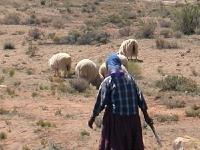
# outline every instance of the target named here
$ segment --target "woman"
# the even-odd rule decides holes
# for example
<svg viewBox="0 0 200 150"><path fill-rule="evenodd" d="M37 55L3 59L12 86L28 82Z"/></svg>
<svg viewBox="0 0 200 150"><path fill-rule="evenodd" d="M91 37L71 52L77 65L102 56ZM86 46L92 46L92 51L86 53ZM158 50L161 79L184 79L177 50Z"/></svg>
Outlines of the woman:
<svg viewBox="0 0 200 150"><path fill-rule="evenodd" d="M121 61L117 55L113 53L114 54L109 55L106 61L106 66L109 73L108 77L105 78L100 87L97 97L96 103L93 110L91 117L88 122L88 124L91 129L97 115L98 116L101 111L105 108L105 111L103 119L101 137L99 148L99 150L144 150L144 146L142 136L142 131L138 107L142 110L145 120L148 124L153 124L152 120L149 116L147 112L147 106L143 95L136 84L134 78L130 74L122 72L121 65Z"/></svg>

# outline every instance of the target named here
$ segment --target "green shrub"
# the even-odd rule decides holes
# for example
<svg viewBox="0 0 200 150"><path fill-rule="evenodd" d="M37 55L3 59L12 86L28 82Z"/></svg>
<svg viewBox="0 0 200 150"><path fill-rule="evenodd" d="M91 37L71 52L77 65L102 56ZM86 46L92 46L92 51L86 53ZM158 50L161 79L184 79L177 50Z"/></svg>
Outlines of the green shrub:
<svg viewBox="0 0 200 150"><path fill-rule="evenodd" d="M119 33L121 37L128 36L130 35L130 27L128 26L126 27L124 27L119 29Z"/></svg>
<svg viewBox="0 0 200 150"><path fill-rule="evenodd" d="M82 12L85 12L90 13L95 12L96 8L96 6L94 4L90 3L86 3L82 5Z"/></svg>
<svg viewBox="0 0 200 150"><path fill-rule="evenodd" d="M5 42L4 44L4 48L5 50L8 49L15 49L15 47L13 43L9 42Z"/></svg>
<svg viewBox="0 0 200 150"><path fill-rule="evenodd" d="M5 132L0 132L0 141L3 140L7 139L7 136Z"/></svg>
<svg viewBox="0 0 200 150"><path fill-rule="evenodd" d="M107 18L103 18L101 21L103 25L104 24L110 23L114 24L119 27L129 26L131 24L130 20L125 18L122 16L118 14L114 14L110 15L105 17Z"/></svg>
<svg viewBox="0 0 200 150"><path fill-rule="evenodd" d="M132 75L137 78L140 78L142 73L140 66L136 63L134 62L128 62L128 72Z"/></svg>
<svg viewBox="0 0 200 150"><path fill-rule="evenodd" d="M34 15L36 14L33 14L29 16L26 21L26 24L31 25L39 25L40 23L39 19Z"/></svg>
<svg viewBox="0 0 200 150"><path fill-rule="evenodd" d="M46 4L46 0L41 0L40 3L41 5L45 5Z"/></svg>
<svg viewBox="0 0 200 150"><path fill-rule="evenodd" d="M42 127L52 127L53 125L48 121L40 120L35 124Z"/></svg>
<svg viewBox="0 0 200 150"><path fill-rule="evenodd" d="M16 25L20 24L21 19L20 18L18 15L19 14L12 13L14 14L9 14L5 16L3 22L5 23L3 24L10 25Z"/></svg>
<svg viewBox="0 0 200 150"><path fill-rule="evenodd" d="M188 4L186 5L182 8L180 10L176 10L174 14L174 19L177 29L183 32L183 33L188 35L191 34L195 33L195 29L199 27L200 25L200 18L199 20L200 12L200 5L194 4Z"/></svg>
<svg viewBox="0 0 200 150"><path fill-rule="evenodd" d="M171 27L172 22L170 20L162 19L163 20L159 20L161 21L159 22L161 27L167 28Z"/></svg>
<svg viewBox="0 0 200 150"><path fill-rule="evenodd" d="M9 76L12 77L15 75L15 71L16 70L12 69L10 70L9 71Z"/></svg>
<svg viewBox="0 0 200 150"><path fill-rule="evenodd" d="M69 32L68 36L57 39L57 43L64 44L76 44L83 45L96 44L100 43L101 44L105 44L109 42L109 38L111 36L105 32L99 31L96 29L92 27L86 27L81 30L83 31L77 31L77 30L70 32Z"/></svg>
<svg viewBox="0 0 200 150"><path fill-rule="evenodd" d="M176 49L180 47L178 46L177 42L173 41L167 41L166 39L162 38L157 38L155 42L156 42L156 47L159 49Z"/></svg>
<svg viewBox="0 0 200 150"><path fill-rule="evenodd" d="M156 23L152 21L148 21L150 22L145 23L144 22L142 26L136 34L136 37L139 38L153 38L154 37L154 33L156 28Z"/></svg>
<svg viewBox="0 0 200 150"><path fill-rule="evenodd" d="M9 113L9 111L1 107L0 110L0 115L10 114Z"/></svg>
<svg viewBox="0 0 200 150"><path fill-rule="evenodd" d="M162 80L156 82L156 86L160 88L165 91L169 90L170 91L176 91L187 92L185 91L190 92L196 92L196 91L198 88L197 83L194 81L192 79L181 76L174 75L170 75L168 76Z"/></svg>
<svg viewBox="0 0 200 150"><path fill-rule="evenodd" d="M28 34L31 39L35 40L40 39L42 34L41 30L37 29L39 28L36 28L29 30Z"/></svg>
<svg viewBox="0 0 200 150"><path fill-rule="evenodd" d="M5 77L1 75L0 76L0 83L1 85L4 81Z"/></svg>
<svg viewBox="0 0 200 150"><path fill-rule="evenodd" d="M173 35L173 31L170 29L163 29L160 31L160 35L163 35L165 39L166 38L171 38Z"/></svg>
<svg viewBox="0 0 200 150"><path fill-rule="evenodd" d="M167 122L178 121L179 119L178 115L172 114L174 115L156 115L155 117L158 122Z"/></svg>
<svg viewBox="0 0 200 150"><path fill-rule="evenodd" d="M166 106L166 107L170 109L177 108L181 108L185 107L185 102L183 101L171 99L164 99L162 102L162 104Z"/></svg>
<svg viewBox="0 0 200 150"><path fill-rule="evenodd" d="M65 24L65 23L62 18L57 18L53 20L52 24L54 28L60 29L64 28Z"/></svg>
<svg viewBox="0 0 200 150"><path fill-rule="evenodd" d="M185 112L186 116L189 117L199 117L200 119L200 107L196 105L191 106L189 109L188 108Z"/></svg>
<svg viewBox="0 0 200 150"><path fill-rule="evenodd" d="M78 78L79 79L74 79L70 81L70 85L76 90L79 92L83 92L89 87L89 83L84 79Z"/></svg>
<svg viewBox="0 0 200 150"><path fill-rule="evenodd" d="M88 131L84 130L80 132L81 137L88 136L90 136L90 133Z"/></svg>
<svg viewBox="0 0 200 150"><path fill-rule="evenodd" d="M31 43L33 42L29 42L27 52L26 50L26 54L30 56L31 57L37 56L36 55L37 50L38 52L38 47L36 47L36 46Z"/></svg>
<svg viewBox="0 0 200 150"><path fill-rule="evenodd" d="M182 37L183 33L180 31L176 31L175 33L174 31L174 36L175 38L180 39Z"/></svg>

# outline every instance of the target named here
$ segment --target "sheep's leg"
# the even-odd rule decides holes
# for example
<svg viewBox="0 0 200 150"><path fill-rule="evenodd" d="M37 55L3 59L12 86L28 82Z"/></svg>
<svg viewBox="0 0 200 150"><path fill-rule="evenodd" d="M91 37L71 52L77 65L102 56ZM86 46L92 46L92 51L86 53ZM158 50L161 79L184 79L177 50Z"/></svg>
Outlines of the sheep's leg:
<svg viewBox="0 0 200 150"><path fill-rule="evenodd" d="M67 70L64 70L64 78L65 78L67 74Z"/></svg>
<svg viewBox="0 0 200 150"><path fill-rule="evenodd" d="M54 76L54 77L58 76L58 69L55 69Z"/></svg>

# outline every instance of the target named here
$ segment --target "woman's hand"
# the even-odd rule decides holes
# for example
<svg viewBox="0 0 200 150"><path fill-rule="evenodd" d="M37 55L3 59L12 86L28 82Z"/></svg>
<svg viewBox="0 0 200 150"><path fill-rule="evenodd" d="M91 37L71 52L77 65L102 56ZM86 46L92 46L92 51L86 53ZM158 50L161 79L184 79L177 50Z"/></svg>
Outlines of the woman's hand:
<svg viewBox="0 0 200 150"><path fill-rule="evenodd" d="M93 117L91 117L88 122L88 126L92 129L93 129L93 124L95 120L95 118Z"/></svg>

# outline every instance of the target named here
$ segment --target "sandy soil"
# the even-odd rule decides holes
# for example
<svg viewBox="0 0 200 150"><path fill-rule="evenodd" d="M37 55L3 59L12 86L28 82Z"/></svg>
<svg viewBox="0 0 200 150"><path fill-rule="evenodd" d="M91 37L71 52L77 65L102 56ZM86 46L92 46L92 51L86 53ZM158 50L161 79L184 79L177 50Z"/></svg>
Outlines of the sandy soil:
<svg viewBox="0 0 200 150"><path fill-rule="evenodd" d="M99 46L95 45L56 45L51 43L45 44L48 41L44 38L33 43L39 48L35 57L29 57L26 53L28 46L27 37L28 39L28 31L34 26L24 25L8 25L0 24L0 76L4 76L4 81L2 84L7 85L10 90L14 90L16 94L9 94L8 88L0 88L0 108L10 111L5 114L0 114L0 132L5 132L8 137L4 140L0 140L0 149L7 150L21 150L27 148L35 150L44 149L44 150L51 149L78 150L97 150L100 136L100 129L96 127L92 130L87 127L87 123L95 101L96 90L93 86L85 93L60 93L56 91L54 96L51 87L58 83L49 81L53 74L48 65L48 59L54 54L58 52L68 52L72 57L72 66L73 70L78 61L85 58L89 58L99 65L109 53L117 50L122 41L131 37L124 37L112 38L108 44ZM139 45L139 57L144 63L137 63L142 69L142 78L138 79L138 83L145 95L149 107L149 111L155 122L155 126L162 140L163 148L158 147L152 132L149 128L143 130L144 140L146 150L168 150L172 149L172 142L176 137L186 135L200 139L200 118L189 118L185 116L185 110L194 104L200 105L199 96L184 93L170 92L160 92L154 85L155 81L163 78L167 75L179 74L191 78L200 85L200 43L199 45L200 36L194 35L192 36L184 36L180 39L171 38L168 40L176 40L180 48L176 49L172 49L160 50L156 48L155 39L138 39ZM19 8L28 7L26 11L18 11L25 16L31 11L35 10L39 14L45 14L52 17L60 15L56 7L43 7L30 0L29 4L22 0L15 0L15 6L10 0L0 6L0 18L2 18L9 12L17 11L15 7ZM41 25L37 26L46 34L56 32L57 35L65 35L71 30L77 28L83 24L83 20L89 16L80 12L69 15L70 21L66 23L64 29L56 29L50 25ZM174 99L183 100L186 104L186 108L168 109L161 103L163 96L169 95ZM178 115L179 120L160 123L156 119L156 115L165 114L171 115L174 114ZM14 42L15 50L4 50L3 46L6 41ZM52 127L41 127L36 124L40 120L44 120L50 123ZM81 1L74 1L74 9L78 9L78 5L81 5ZM9 76L9 71L15 69L14 76ZM158 68L162 68L163 76L158 72ZM49 87L45 90L40 88L42 86ZM103 5L110 3L106 1L101 4ZM160 94L162 98L155 98L159 96ZM194 75L194 70L198 74ZM115 33L118 30L114 28ZM30 9L31 5L34 9ZM31 73L27 72L31 69Z"/></svg>

